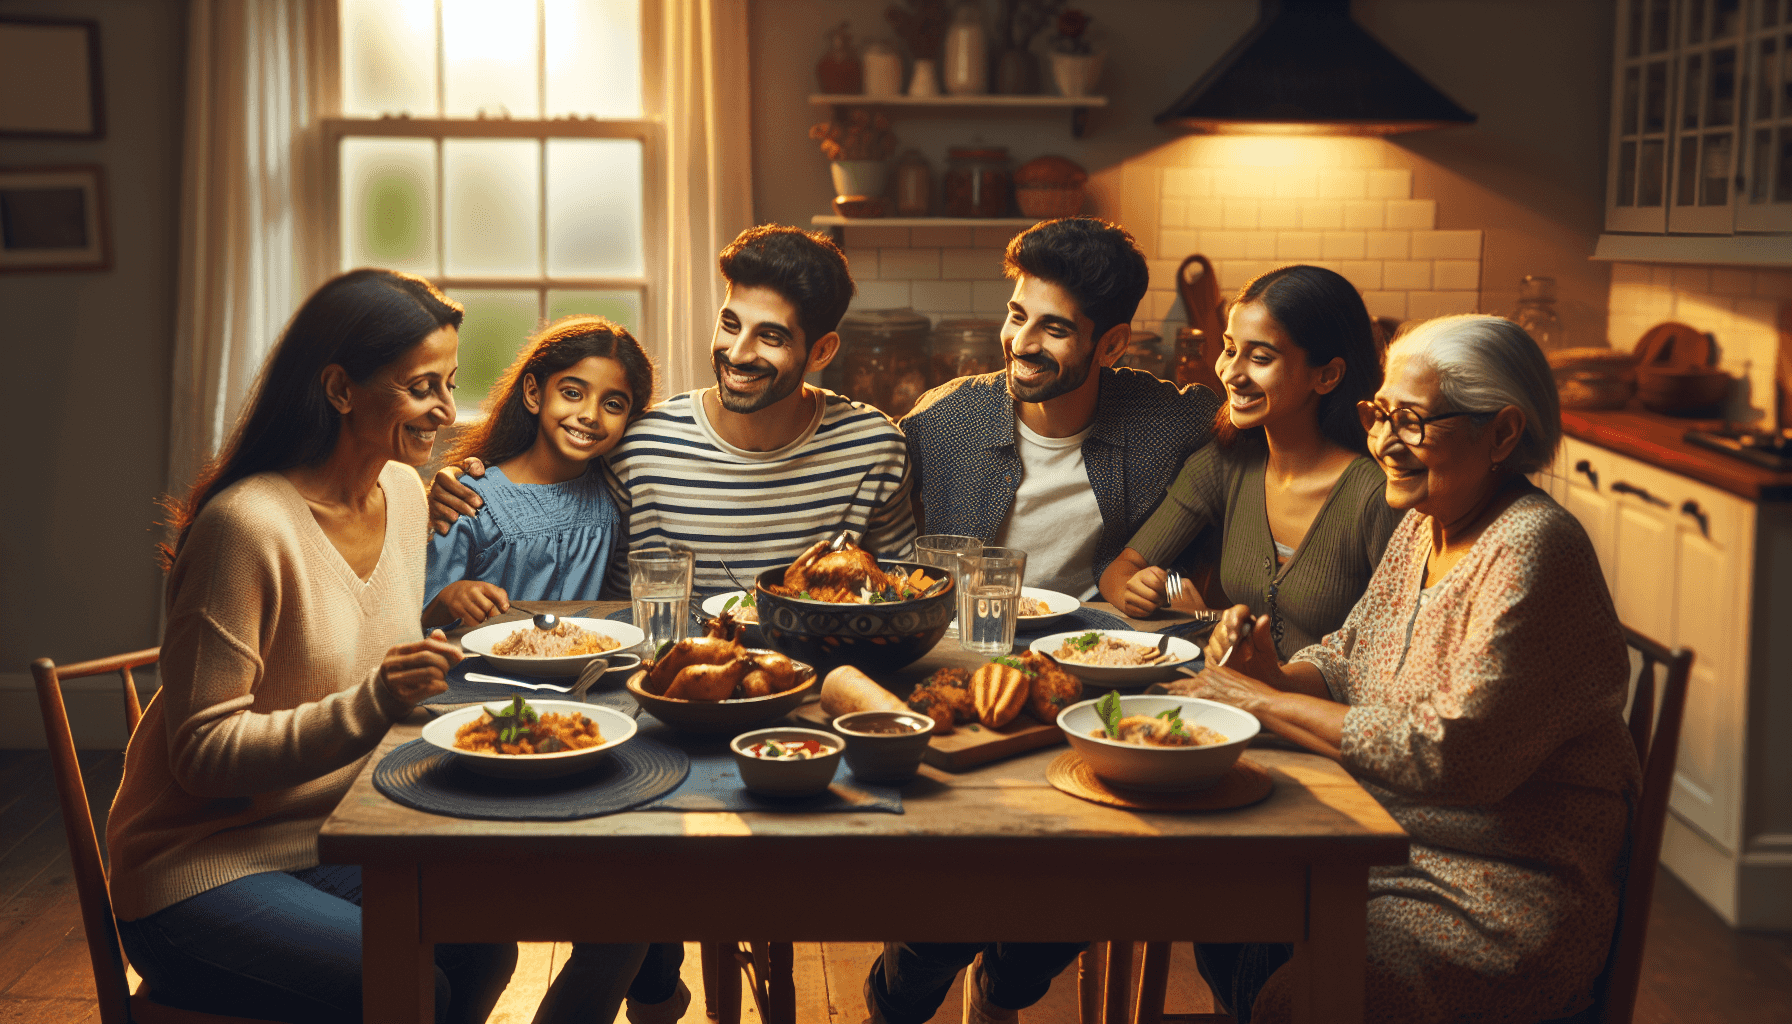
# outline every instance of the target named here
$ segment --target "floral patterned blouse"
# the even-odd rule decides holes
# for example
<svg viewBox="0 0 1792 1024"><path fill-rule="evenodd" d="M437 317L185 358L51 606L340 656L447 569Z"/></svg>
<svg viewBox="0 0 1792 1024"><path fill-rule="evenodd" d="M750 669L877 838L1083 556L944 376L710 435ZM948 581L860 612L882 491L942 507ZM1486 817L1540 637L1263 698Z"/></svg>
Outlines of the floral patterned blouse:
<svg viewBox="0 0 1792 1024"><path fill-rule="evenodd" d="M1342 763L1410 834L1410 863L1371 870L1365 1020L1533 1023L1569 1015L1587 1006L1612 938L1619 897L1618 869L1641 773L1621 714L1627 698L1628 654L1593 548L1579 523L1548 496L1535 491L1518 498L1477 540L1468 554L1420 601L1432 539L1431 518L1410 511L1396 530L1364 595L1340 629L1293 656L1319 668L1334 699L1350 705L1343 725Z"/></svg>

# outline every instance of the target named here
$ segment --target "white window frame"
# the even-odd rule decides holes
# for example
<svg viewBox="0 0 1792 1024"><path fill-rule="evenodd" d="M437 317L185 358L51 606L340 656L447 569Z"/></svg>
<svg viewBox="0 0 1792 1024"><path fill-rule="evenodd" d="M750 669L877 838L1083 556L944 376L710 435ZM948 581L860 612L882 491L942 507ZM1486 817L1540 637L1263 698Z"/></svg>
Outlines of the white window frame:
<svg viewBox="0 0 1792 1024"><path fill-rule="evenodd" d="M323 236L339 272L353 268L342 265L341 151L344 140L355 138L403 138L435 141L435 230L437 274L428 278L450 296L457 290L536 290L538 320L546 317L548 292L556 290L636 291L640 298L639 338L660 338L666 321L661 305L667 274L665 246L668 219L664 164L665 134L661 68L662 15L659 0L640 0L642 111L641 118L464 118L400 116L362 117L333 116L320 119L326 156L327 221ZM547 274L547 141L561 139L617 139L638 141L642 146L643 228L643 276L554 276ZM539 275L469 277L446 274L445 181L443 175L443 141L462 139L530 139L540 141L539 264ZM539 109L546 109L545 3L536 0ZM445 84L441 3L436 8L436 109L443 110ZM334 76L341 74L339 57Z"/></svg>

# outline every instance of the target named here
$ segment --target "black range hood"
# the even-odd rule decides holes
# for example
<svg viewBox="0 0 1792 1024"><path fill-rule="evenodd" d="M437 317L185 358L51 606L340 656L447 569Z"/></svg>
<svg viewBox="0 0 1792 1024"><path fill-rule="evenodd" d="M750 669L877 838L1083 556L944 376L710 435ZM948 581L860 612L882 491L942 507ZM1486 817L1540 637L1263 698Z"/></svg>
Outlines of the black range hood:
<svg viewBox="0 0 1792 1024"><path fill-rule="evenodd" d="M1477 116L1461 108L1352 20L1348 0L1261 0L1259 21L1176 102L1155 119L1159 125L1203 132L1384 135L1475 122Z"/></svg>

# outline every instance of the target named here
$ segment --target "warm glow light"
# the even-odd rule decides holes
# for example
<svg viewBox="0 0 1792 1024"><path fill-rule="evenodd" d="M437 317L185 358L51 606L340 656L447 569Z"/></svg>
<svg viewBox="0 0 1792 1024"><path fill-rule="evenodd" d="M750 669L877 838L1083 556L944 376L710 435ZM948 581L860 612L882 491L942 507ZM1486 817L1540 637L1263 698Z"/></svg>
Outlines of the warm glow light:
<svg viewBox="0 0 1792 1024"><path fill-rule="evenodd" d="M535 0L442 0L443 61L446 67L444 113L451 117L475 116L482 110L489 116L537 117L540 113L538 78L538 18Z"/></svg>
<svg viewBox="0 0 1792 1024"><path fill-rule="evenodd" d="M1362 166L1380 165L1380 158L1364 159L1363 148L1386 145L1376 140L1357 137L1311 136L1208 135L1187 138L1184 145L1192 149L1190 165L1269 168L1278 167Z"/></svg>
<svg viewBox="0 0 1792 1024"><path fill-rule="evenodd" d="M1218 120L1184 118L1159 124L1173 125L1202 133L1285 136L1290 135L1313 136L1384 136L1445 127L1453 122L1391 121L1362 121L1334 120L1318 122Z"/></svg>

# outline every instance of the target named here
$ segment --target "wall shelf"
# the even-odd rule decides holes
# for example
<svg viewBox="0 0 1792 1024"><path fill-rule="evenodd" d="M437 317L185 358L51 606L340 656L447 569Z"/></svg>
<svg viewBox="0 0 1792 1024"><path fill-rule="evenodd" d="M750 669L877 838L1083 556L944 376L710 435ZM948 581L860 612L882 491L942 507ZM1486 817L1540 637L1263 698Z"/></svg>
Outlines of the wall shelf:
<svg viewBox="0 0 1792 1024"><path fill-rule="evenodd" d="M1592 260L1646 263L1741 265L1753 266L1792 266L1792 235L1671 235L1619 234L1607 233L1599 236Z"/></svg>
<svg viewBox="0 0 1792 1024"><path fill-rule="evenodd" d="M1088 110L1108 106L1107 96L1067 97L1063 96L990 94L967 96L944 95L931 97L891 96L876 96L861 94L811 94L808 101L813 105L904 107L911 108L950 110L1068 110L1071 115L1071 129L1073 137L1081 137L1084 133Z"/></svg>

